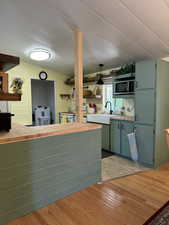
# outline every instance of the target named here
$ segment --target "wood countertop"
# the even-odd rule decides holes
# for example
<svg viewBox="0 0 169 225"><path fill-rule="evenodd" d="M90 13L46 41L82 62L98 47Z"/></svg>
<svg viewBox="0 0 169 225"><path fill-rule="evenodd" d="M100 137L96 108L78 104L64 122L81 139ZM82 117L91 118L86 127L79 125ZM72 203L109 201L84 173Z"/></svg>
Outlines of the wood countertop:
<svg viewBox="0 0 169 225"><path fill-rule="evenodd" d="M15 124L16 123L12 124L12 130L11 128L10 132L0 132L0 144L4 144L29 140L40 138L48 137L49 136L62 135L72 133L87 131L91 130L100 129L101 127L102 126L97 124L83 123L61 124L57 124L44 126L28 127L24 126L25 125Z"/></svg>
<svg viewBox="0 0 169 225"><path fill-rule="evenodd" d="M132 116L114 116L109 119L114 120L120 120L131 121L135 121L134 117Z"/></svg>

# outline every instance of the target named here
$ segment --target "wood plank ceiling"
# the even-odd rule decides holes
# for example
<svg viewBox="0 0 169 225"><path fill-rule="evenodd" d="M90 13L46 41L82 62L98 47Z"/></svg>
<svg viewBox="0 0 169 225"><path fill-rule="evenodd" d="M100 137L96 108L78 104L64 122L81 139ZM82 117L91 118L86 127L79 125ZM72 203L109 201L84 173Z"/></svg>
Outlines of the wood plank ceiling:
<svg viewBox="0 0 169 225"><path fill-rule="evenodd" d="M34 48L46 48L50 50L53 56L51 60L39 64L67 74L73 73L74 55L74 37L73 30L78 27L84 34L84 68L86 73L97 71L99 63L104 63L106 69L111 68L125 62L136 61L143 59L164 57L169 55L169 0L143 0L139 1L131 0L49 0L31 0L27 1L19 0L2 0L0 3L0 23L1 31L0 52L19 56L28 62L32 62L29 58L29 52Z"/></svg>

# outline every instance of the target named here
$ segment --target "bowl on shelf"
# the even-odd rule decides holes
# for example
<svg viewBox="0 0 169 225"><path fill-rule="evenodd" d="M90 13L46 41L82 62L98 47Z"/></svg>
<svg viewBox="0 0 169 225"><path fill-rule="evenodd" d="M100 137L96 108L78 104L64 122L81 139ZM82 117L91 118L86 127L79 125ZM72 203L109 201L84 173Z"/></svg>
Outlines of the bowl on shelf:
<svg viewBox="0 0 169 225"><path fill-rule="evenodd" d="M88 97L93 96L93 94L91 90L83 90L83 97Z"/></svg>

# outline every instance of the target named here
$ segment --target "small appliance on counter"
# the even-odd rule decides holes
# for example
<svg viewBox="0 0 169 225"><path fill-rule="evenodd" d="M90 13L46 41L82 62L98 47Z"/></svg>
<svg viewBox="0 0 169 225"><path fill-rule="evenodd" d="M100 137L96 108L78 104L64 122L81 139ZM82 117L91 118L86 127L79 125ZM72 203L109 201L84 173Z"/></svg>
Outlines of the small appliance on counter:
<svg viewBox="0 0 169 225"><path fill-rule="evenodd" d="M62 124L70 123L74 123L76 119L76 117L75 113L63 112L59 112L59 123Z"/></svg>
<svg viewBox="0 0 169 225"><path fill-rule="evenodd" d="M5 131L9 132L11 128L11 117L15 115L14 114L8 113L0 112L0 131Z"/></svg>
<svg viewBox="0 0 169 225"><path fill-rule="evenodd" d="M35 107L33 111L34 125L36 126L47 125L51 124L51 114L50 107L44 106L39 106Z"/></svg>

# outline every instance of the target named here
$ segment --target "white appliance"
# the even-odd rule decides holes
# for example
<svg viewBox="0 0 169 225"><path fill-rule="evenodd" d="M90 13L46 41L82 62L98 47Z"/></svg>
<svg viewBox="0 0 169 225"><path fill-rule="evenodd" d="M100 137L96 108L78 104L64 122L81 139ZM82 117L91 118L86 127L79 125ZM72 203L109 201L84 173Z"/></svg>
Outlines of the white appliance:
<svg viewBox="0 0 169 225"><path fill-rule="evenodd" d="M121 96L126 95L134 95L135 91L135 76L131 75L120 75L122 76L117 76L117 78L113 79L113 97Z"/></svg>
<svg viewBox="0 0 169 225"><path fill-rule="evenodd" d="M50 124L51 120L50 112L50 108L48 107L38 106L34 108L35 125L35 126L48 125Z"/></svg>

